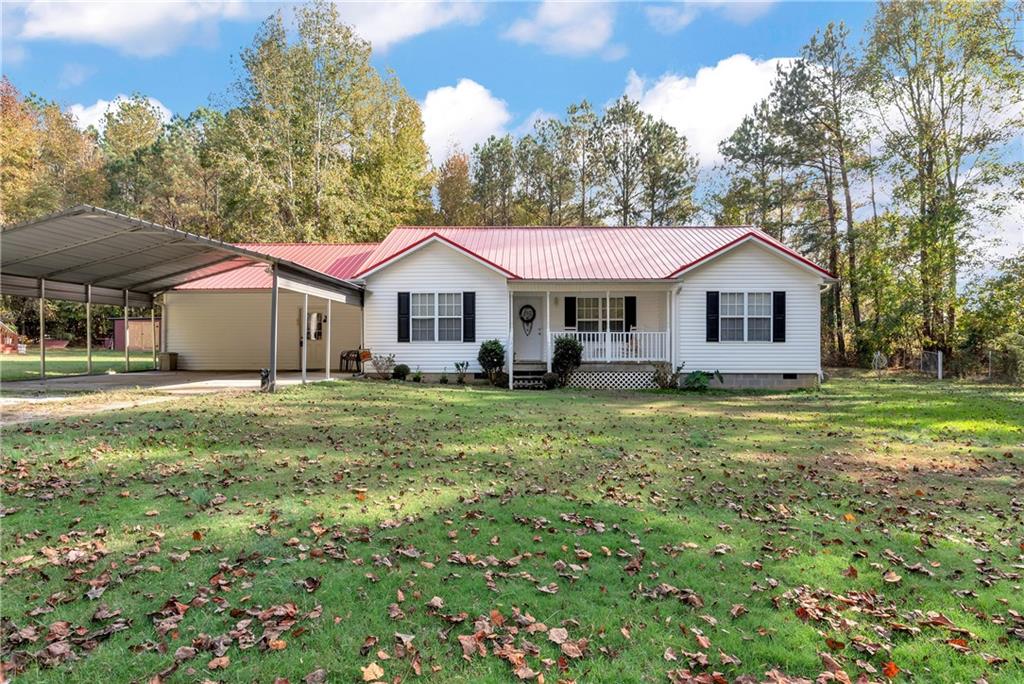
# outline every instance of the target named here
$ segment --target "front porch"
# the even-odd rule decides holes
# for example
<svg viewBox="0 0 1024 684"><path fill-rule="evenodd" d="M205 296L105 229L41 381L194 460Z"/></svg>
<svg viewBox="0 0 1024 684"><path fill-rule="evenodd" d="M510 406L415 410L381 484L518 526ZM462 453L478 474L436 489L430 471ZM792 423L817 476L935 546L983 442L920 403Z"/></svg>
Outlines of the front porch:
<svg viewBox="0 0 1024 684"><path fill-rule="evenodd" d="M525 386L522 381L537 379L552 367L552 355L558 337L569 337L581 342L583 366L578 373L623 374L643 374L645 384L653 374L653 363L672 362L673 284L636 283L625 287L620 283L612 284L554 283L542 291L534 284L523 284L510 292L510 386Z"/></svg>

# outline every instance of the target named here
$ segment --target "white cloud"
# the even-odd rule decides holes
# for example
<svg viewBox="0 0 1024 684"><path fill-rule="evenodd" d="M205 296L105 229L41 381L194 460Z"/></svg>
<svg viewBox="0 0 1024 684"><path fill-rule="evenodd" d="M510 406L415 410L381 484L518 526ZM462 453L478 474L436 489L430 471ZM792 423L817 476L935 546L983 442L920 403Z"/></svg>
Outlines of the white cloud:
<svg viewBox="0 0 1024 684"><path fill-rule="evenodd" d="M376 50L384 51L398 42L452 23L463 24L476 24L483 18L483 5L463 2L381 2L377 3L361 2L338 2L338 8L342 20L353 26L357 34L371 43Z"/></svg>
<svg viewBox="0 0 1024 684"><path fill-rule="evenodd" d="M197 24L201 33L216 35L213 29L220 20L246 18L249 14L246 5L240 2L140 2L129 3L107 2L90 2L72 3L38 2L24 6L20 38L28 40L51 39L102 45L132 56L149 57L167 54L191 36Z"/></svg>
<svg viewBox="0 0 1024 684"><path fill-rule="evenodd" d="M537 44L549 53L581 56L602 52L606 59L618 59L625 55L626 49L621 45L609 45L613 33L615 17L615 6L609 3L576 3L545 0L537 9L532 17L517 20L505 33L505 37L524 44Z"/></svg>
<svg viewBox="0 0 1024 684"><path fill-rule="evenodd" d="M85 65L74 63L67 63L63 68L59 77L57 86L62 89L73 87L80 85L95 73L95 69Z"/></svg>
<svg viewBox="0 0 1024 684"><path fill-rule="evenodd" d="M734 0L705 0L701 2L684 2L676 4L648 6L645 10L649 23L659 32L671 34L683 29L699 17L702 13L713 12L736 24L747 25L769 12L775 4L775 0L738 1Z"/></svg>
<svg viewBox="0 0 1024 684"><path fill-rule="evenodd" d="M511 131L514 136L519 137L533 133L535 126L540 122L545 120L558 119L557 115L538 108L532 112L517 126Z"/></svg>
<svg viewBox="0 0 1024 684"><path fill-rule="evenodd" d="M778 65L791 62L793 58L778 58L760 61L741 53L719 61L715 66L700 68L694 77L668 73L650 83L631 70L628 76L625 94L638 101L642 110L666 121L687 136L692 150L698 154L702 165L708 167L719 161L718 144L732 133L743 117L751 111L756 103L768 95Z"/></svg>
<svg viewBox="0 0 1024 684"><path fill-rule="evenodd" d="M442 162L453 145L457 145L466 153L477 143L484 141L489 136L502 134L511 118L506 102L494 96L487 88L472 80L463 78L454 86L446 86L429 91L422 104L422 115L424 123L424 137L436 165Z"/></svg>
<svg viewBox="0 0 1024 684"><path fill-rule="evenodd" d="M127 99L126 95L120 94L109 100L100 99L91 105L75 104L68 106L67 111L75 117L78 127L83 130L93 125L97 130L102 131L104 116L110 107L122 100ZM158 109L164 122L171 121L172 111L156 98L148 97L149 103Z"/></svg>

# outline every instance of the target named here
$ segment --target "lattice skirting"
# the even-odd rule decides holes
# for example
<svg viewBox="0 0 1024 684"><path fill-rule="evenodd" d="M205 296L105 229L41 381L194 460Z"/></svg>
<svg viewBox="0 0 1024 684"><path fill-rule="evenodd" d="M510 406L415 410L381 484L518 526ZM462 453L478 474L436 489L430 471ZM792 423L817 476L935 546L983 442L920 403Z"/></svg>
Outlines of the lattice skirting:
<svg viewBox="0 0 1024 684"><path fill-rule="evenodd" d="M571 376L569 383L570 387L593 389L652 389L657 387L654 378L654 371L578 371Z"/></svg>

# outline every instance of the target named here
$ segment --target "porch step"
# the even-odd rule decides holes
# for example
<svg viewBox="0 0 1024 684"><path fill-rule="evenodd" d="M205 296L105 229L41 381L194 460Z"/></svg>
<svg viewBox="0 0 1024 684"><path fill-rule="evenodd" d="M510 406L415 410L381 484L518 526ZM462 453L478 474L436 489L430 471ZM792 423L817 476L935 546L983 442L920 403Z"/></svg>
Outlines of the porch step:
<svg viewBox="0 0 1024 684"><path fill-rule="evenodd" d="M538 376L528 376L524 377L520 376L516 376L513 380L513 389L546 389L543 380Z"/></svg>

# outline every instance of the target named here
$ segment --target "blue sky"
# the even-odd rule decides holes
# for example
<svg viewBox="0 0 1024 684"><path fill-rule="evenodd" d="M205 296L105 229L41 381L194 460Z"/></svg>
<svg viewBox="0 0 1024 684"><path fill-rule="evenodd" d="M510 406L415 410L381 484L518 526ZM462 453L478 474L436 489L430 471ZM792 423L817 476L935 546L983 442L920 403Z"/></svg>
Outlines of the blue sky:
<svg viewBox="0 0 1024 684"><path fill-rule="evenodd" d="M599 107L625 93L639 100L642 108L681 129L700 158L703 178L713 178L718 144L768 90L777 65L795 56L814 31L832 21L845 21L854 43L861 41L876 5L870 2L753 2L607 3L551 2L459 3L440 0L436 2L338 3L343 18L374 46L374 64L393 71L422 106L427 142L437 162L456 144L467 150L491 134L524 132L537 117L562 114L568 105L586 98ZM153 98L168 114L186 115L201 105L222 105L237 71L237 54L252 41L260 22L277 9L294 7L286 3L176 1L172 2L2 3L2 68L20 90L54 100L75 114L82 126L98 122L112 99L137 92ZM1024 245L1024 207L1017 206L981 231L985 237L1000 237L1004 243L995 253L1009 254ZM1024 159L1023 137L1008 153Z"/></svg>
<svg viewBox="0 0 1024 684"><path fill-rule="evenodd" d="M494 3L341 3L341 14L374 44L376 65L394 70L410 93L424 104L428 138L437 157L454 142L466 147L492 132L523 130L535 116L563 112L568 104L587 98L600 105L628 91L691 135L706 164L712 163L717 139L766 89L777 59L792 57L815 29L831 20L845 20L858 39L875 6L870 3L713 2L668 4ZM117 95L139 92L156 99L173 114L186 114L199 105L219 104L235 74L233 59L251 41L261 20L282 5L275 3L94 3L21 5L3 3L4 71L23 92L33 92L73 109L84 123L95 121Z"/></svg>

